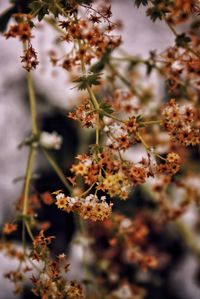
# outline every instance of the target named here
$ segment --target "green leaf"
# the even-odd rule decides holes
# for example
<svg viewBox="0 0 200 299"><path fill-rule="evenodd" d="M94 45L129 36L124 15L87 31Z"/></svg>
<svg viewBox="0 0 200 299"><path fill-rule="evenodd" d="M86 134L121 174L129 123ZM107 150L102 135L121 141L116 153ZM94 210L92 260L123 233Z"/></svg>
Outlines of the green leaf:
<svg viewBox="0 0 200 299"><path fill-rule="evenodd" d="M31 14L38 17L38 20L41 21L47 13L48 14L49 14L48 5L48 4L42 1L36 0L37 1L33 1L29 6L31 10Z"/></svg>
<svg viewBox="0 0 200 299"><path fill-rule="evenodd" d="M154 22L158 19L162 20L163 14L163 12L156 7L152 7L148 9L147 12L147 16L150 16L151 20Z"/></svg>
<svg viewBox="0 0 200 299"><path fill-rule="evenodd" d="M74 82L78 83L77 87L79 91L80 90L84 90L88 88L88 86L91 87L93 85L99 85L100 83L100 78L101 74L100 73L94 74L93 72L93 74L86 76L79 77L79 78L73 81Z"/></svg>
<svg viewBox="0 0 200 299"><path fill-rule="evenodd" d="M55 2L50 0L36 0L31 3L30 4L29 6L31 10L31 14L38 17L38 20L41 21L44 17L50 13L52 13L56 19L60 13L60 11L57 6L58 5L62 8L63 6L59 3L60 1Z"/></svg>
<svg viewBox="0 0 200 299"><path fill-rule="evenodd" d="M15 11L15 9L16 8L12 7L11 8L7 10L0 14L0 32L4 32L6 29L7 25L9 21L12 16L12 15Z"/></svg>
<svg viewBox="0 0 200 299"><path fill-rule="evenodd" d="M103 110L102 113L101 113L103 117L104 113L103 112L105 112L109 114L112 114L114 111L110 105L104 102L100 103L100 109Z"/></svg>
<svg viewBox="0 0 200 299"><path fill-rule="evenodd" d="M148 0L136 0L134 1L136 6L139 7L140 7L140 5L146 6L147 4L148 6Z"/></svg>
<svg viewBox="0 0 200 299"><path fill-rule="evenodd" d="M175 41L177 46L179 47L183 47L183 48L187 47L188 43L192 42L191 41L191 38L184 33L181 34L180 34L176 37Z"/></svg>
<svg viewBox="0 0 200 299"><path fill-rule="evenodd" d="M98 73L102 71L107 63L109 63L111 52L112 54L112 49L108 48L104 54L103 55L100 61L99 61L93 65L91 66L90 71L94 73Z"/></svg>
<svg viewBox="0 0 200 299"><path fill-rule="evenodd" d="M136 122L138 123L143 121L143 116L142 115L138 115L136 118Z"/></svg>

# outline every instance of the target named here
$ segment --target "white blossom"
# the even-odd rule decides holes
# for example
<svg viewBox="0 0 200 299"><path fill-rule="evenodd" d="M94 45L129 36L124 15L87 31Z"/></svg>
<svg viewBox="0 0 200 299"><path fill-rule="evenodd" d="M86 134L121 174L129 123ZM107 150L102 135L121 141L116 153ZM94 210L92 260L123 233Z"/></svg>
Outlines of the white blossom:
<svg viewBox="0 0 200 299"><path fill-rule="evenodd" d="M48 149L56 149L56 150L60 149L63 139L57 132L53 131L52 133L46 132L45 131L41 133L39 143L44 147Z"/></svg>
<svg viewBox="0 0 200 299"><path fill-rule="evenodd" d="M65 198L65 194L64 193L60 193L56 195L56 200L58 200L64 198Z"/></svg>

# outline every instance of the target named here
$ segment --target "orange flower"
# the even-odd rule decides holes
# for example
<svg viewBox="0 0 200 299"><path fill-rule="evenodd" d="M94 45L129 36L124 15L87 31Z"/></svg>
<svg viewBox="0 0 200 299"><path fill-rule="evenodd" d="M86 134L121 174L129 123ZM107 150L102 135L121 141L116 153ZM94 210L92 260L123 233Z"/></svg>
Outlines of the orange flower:
<svg viewBox="0 0 200 299"><path fill-rule="evenodd" d="M3 229L3 233L6 234L10 234L15 231L17 230L17 225L15 224L9 223L5 223Z"/></svg>

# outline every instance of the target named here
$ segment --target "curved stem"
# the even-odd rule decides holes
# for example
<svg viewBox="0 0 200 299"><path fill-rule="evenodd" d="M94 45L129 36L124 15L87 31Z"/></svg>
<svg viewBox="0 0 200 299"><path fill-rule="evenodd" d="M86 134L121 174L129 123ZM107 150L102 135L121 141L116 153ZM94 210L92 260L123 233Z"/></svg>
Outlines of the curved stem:
<svg viewBox="0 0 200 299"><path fill-rule="evenodd" d="M92 184L86 191L82 193L79 197L82 197L88 194L94 186L96 183L96 182Z"/></svg>
<svg viewBox="0 0 200 299"><path fill-rule="evenodd" d="M108 63L108 66L113 73L114 74L119 78L122 82L123 83L128 87L131 92L139 97L141 97L141 96L138 91L134 88L133 87L129 81L122 75L121 75L111 63Z"/></svg>
<svg viewBox="0 0 200 299"><path fill-rule="evenodd" d="M28 204L30 185L32 175L33 167L34 162L36 154L36 148L35 148L31 145L28 158L26 170L24 187L23 192L23 201L22 216L26 216L28 212ZM37 122L36 111L36 102L35 95L33 87L32 75L31 72L28 72L27 77L28 90L30 107L31 114L32 130L32 134L34 135L38 135L39 133ZM26 248L25 231L26 229L31 239L34 240L29 224L25 218L23 219L22 228L22 239L24 251L25 253Z"/></svg>
<svg viewBox="0 0 200 299"><path fill-rule="evenodd" d="M32 233L29 223L26 221L25 222L25 226L29 236L32 241L36 240L35 239Z"/></svg>
<svg viewBox="0 0 200 299"><path fill-rule="evenodd" d="M89 94L94 107L98 113L99 108L100 110L99 104L93 91L89 85L87 85L87 90Z"/></svg>
<svg viewBox="0 0 200 299"><path fill-rule="evenodd" d="M166 161L166 158L163 157L154 151L151 151L151 149L149 145L148 145L140 134L141 133L137 133L137 137L138 137L145 148L147 152L147 153L151 153L155 156L165 161Z"/></svg>
<svg viewBox="0 0 200 299"><path fill-rule="evenodd" d="M106 111L103 110L103 114L108 117L118 122L124 123L126 122L116 117L111 114L106 112Z"/></svg>
<svg viewBox="0 0 200 299"><path fill-rule="evenodd" d="M48 151L43 148L42 150L47 160L52 167L55 172L58 176L64 185L70 192L71 193L73 192L72 188L66 179L65 176L55 160L54 159L48 152Z"/></svg>
<svg viewBox="0 0 200 299"><path fill-rule="evenodd" d="M28 207L28 200L30 184L32 174L33 164L36 152L35 148L31 147L30 150L28 159L26 172L25 179L24 189L23 196L23 208L22 213L23 215L27 215Z"/></svg>

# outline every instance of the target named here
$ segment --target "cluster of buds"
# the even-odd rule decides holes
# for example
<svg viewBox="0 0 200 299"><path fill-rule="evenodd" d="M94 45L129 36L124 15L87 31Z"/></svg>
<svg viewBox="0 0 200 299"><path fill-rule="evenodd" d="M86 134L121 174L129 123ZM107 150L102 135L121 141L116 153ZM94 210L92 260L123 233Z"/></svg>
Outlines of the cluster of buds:
<svg viewBox="0 0 200 299"><path fill-rule="evenodd" d="M34 69L36 68L36 67L39 63L38 59L37 58L37 54L35 50L29 42L28 47L28 48L24 50L24 54L25 55L21 56L21 61L24 69L25 69L29 72Z"/></svg>
<svg viewBox="0 0 200 299"><path fill-rule="evenodd" d="M56 197L56 204L58 208L63 210L67 212L76 211L80 214L83 219L88 219L92 221L103 220L109 217L111 213L112 209L112 203L108 204L106 201L106 197L102 195L99 199L96 195L90 194L84 198L80 197L71 197L67 196L66 197L64 193L59 193Z"/></svg>
<svg viewBox="0 0 200 299"><path fill-rule="evenodd" d="M92 107L90 102L89 101L85 101L84 103L76 107L76 109L74 112L70 112L68 115L68 117L75 120L80 121L83 128L94 127L96 122L96 114L93 107Z"/></svg>

